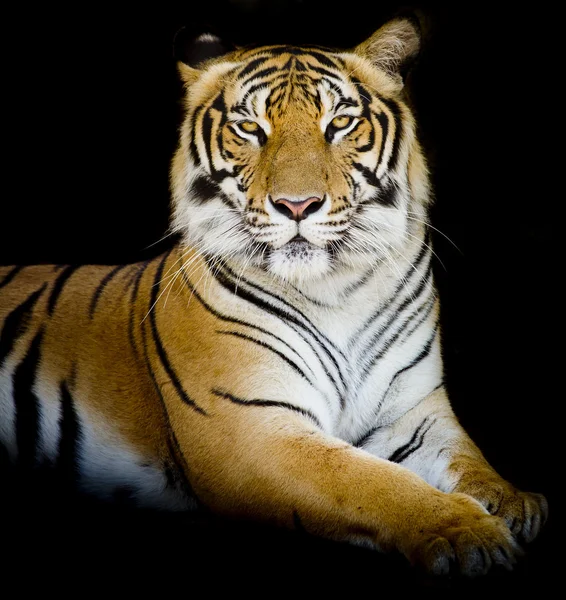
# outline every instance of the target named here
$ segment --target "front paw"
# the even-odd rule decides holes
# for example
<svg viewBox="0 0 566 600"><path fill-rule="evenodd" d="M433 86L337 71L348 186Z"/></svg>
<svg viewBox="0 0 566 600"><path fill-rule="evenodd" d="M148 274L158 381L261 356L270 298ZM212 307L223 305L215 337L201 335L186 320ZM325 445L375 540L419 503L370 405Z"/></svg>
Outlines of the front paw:
<svg viewBox="0 0 566 600"><path fill-rule="evenodd" d="M528 543L534 540L539 533L548 516L548 504L544 496L540 494L521 492L503 479L488 479L483 481L468 479L463 479L454 491L468 495L480 502L491 514L502 518L515 536L521 540Z"/></svg>
<svg viewBox="0 0 566 600"><path fill-rule="evenodd" d="M522 551L502 519L489 515L481 505L467 495L455 493L436 497L434 504L421 512L423 519L419 522L412 522L413 528L408 537L408 545L400 548L413 564L420 566L433 575L444 575L458 573L467 576L484 575L496 564L511 570Z"/></svg>

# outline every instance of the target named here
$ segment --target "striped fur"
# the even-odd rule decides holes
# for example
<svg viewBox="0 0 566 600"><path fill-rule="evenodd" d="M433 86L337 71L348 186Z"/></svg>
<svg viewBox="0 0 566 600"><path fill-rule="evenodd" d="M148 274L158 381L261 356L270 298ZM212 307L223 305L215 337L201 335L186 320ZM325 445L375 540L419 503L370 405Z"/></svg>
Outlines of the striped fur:
<svg viewBox="0 0 566 600"><path fill-rule="evenodd" d="M237 50L194 67L179 65L187 87L185 120L171 171L173 198L172 228L182 233L182 243L152 261L120 266L37 266L0 268L0 440L21 470L49 464L69 485L107 499L129 496L137 505L178 510L203 506L224 515L256 519L385 550L396 549L435 573L447 573L451 565L469 575L486 572L494 563L511 567L521 542L534 539L547 514L544 497L520 492L496 474L457 422L443 386L438 299L433 279L427 219L430 197L428 175L398 70L418 49L418 35L410 21L395 20L351 52L281 46Z"/></svg>

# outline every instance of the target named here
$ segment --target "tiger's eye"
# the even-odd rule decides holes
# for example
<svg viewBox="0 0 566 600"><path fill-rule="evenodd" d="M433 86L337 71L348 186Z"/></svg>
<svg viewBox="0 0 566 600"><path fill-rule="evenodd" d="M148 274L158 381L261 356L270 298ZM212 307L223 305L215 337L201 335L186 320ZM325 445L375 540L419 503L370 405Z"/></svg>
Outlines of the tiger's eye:
<svg viewBox="0 0 566 600"><path fill-rule="evenodd" d="M353 117L345 115L341 115L343 116L338 116L333 119L330 123L333 128L337 129L343 129L350 125L353 119Z"/></svg>
<svg viewBox="0 0 566 600"><path fill-rule="evenodd" d="M239 127L244 131L250 133L257 133L259 129L259 128L258 124L252 121L242 121L238 123Z"/></svg>

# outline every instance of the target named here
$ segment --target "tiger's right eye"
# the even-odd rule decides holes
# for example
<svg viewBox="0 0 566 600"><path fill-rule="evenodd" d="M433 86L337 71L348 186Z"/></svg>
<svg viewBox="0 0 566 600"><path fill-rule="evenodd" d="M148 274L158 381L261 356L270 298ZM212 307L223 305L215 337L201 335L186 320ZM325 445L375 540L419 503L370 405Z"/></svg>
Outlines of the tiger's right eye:
<svg viewBox="0 0 566 600"><path fill-rule="evenodd" d="M249 140L251 135L251 143L256 143L261 146L265 144L267 140L267 137L264 131L260 125L254 121L250 120L240 120L235 123L234 131L242 137Z"/></svg>
<svg viewBox="0 0 566 600"><path fill-rule="evenodd" d="M252 121L241 121L237 124L242 130L248 133L257 133L259 129L259 125L256 123Z"/></svg>

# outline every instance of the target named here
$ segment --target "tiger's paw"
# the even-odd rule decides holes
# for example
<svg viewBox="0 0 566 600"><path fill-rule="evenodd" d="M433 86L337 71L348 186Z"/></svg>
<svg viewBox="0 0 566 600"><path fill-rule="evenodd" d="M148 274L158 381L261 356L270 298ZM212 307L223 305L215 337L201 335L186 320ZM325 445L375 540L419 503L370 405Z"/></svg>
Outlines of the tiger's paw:
<svg viewBox="0 0 566 600"><path fill-rule="evenodd" d="M497 565L511 570L523 552L503 520L489 514L474 500L463 494L447 494L444 499L441 506L434 511L432 519L422 525L413 534L412 548L404 553L414 565L423 567L429 573L435 575L461 574L469 577L473 577L486 574L490 569Z"/></svg>
<svg viewBox="0 0 566 600"><path fill-rule="evenodd" d="M459 484L456 491L471 496L482 504L489 513L503 519L512 533L520 540L527 543L532 542L538 535L548 516L548 504L545 497L540 494L521 492L503 479L478 481L464 481Z"/></svg>

